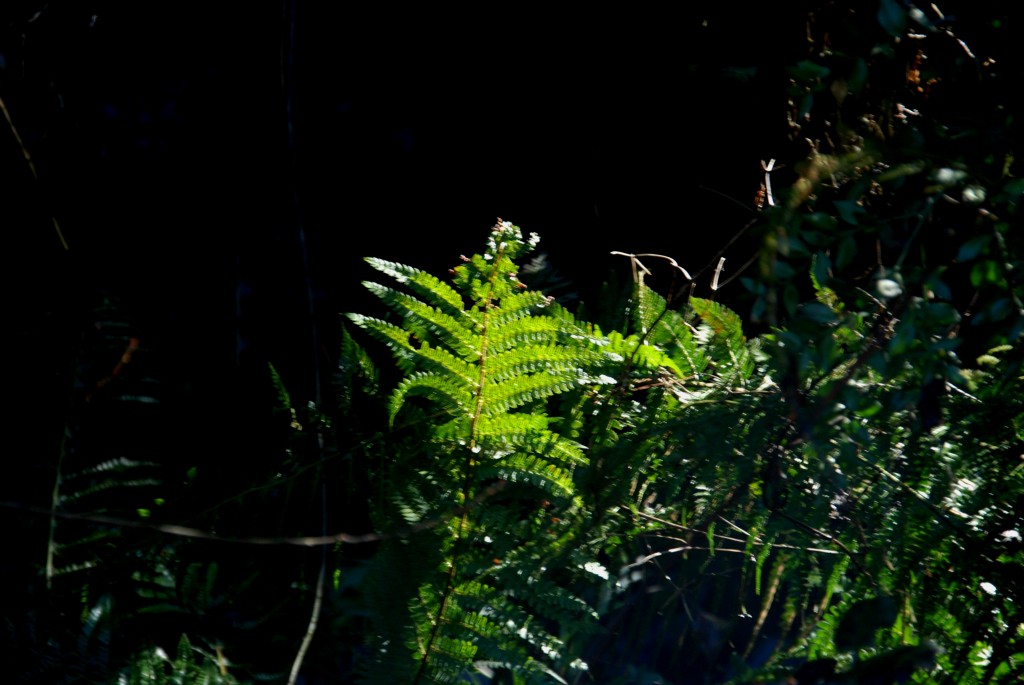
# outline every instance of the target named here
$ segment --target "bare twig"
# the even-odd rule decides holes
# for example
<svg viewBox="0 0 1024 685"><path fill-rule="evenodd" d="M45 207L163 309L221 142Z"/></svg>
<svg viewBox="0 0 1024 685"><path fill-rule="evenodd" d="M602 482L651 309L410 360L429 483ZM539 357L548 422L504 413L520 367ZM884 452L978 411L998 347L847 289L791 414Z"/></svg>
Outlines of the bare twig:
<svg viewBox="0 0 1024 685"><path fill-rule="evenodd" d="M719 286L719 279L724 266L725 261L725 257L720 257L719 261L717 265L712 279L711 288L713 292L718 290Z"/></svg>
<svg viewBox="0 0 1024 685"><path fill-rule="evenodd" d="M26 163L33 178L36 182L40 181L34 162L28 149L24 143L14 123L10 113L2 97L0 97L0 108L16 142L19 146ZM55 216L51 213L50 217L51 221L61 245L65 251L69 251L69 246L66 240Z"/></svg>
<svg viewBox="0 0 1024 685"><path fill-rule="evenodd" d="M288 685L295 685L306 653L310 645L316 629L322 605L326 571L326 554L323 554L317 582L313 608L307 629L292 666L289 678Z"/></svg>
<svg viewBox="0 0 1024 685"><path fill-rule="evenodd" d="M680 271L687 280L693 280L689 273L671 257L664 255L653 253L643 253L635 254L618 251L613 251L609 254L620 256L624 256L630 258L634 264L634 277L637 277L636 266L639 266L642 271L638 282L642 283L642 276L652 273L637 259L640 257L653 257L663 259L669 262L671 266Z"/></svg>
<svg viewBox="0 0 1024 685"><path fill-rule="evenodd" d="M770 207L775 207L775 202L772 191L770 177L771 172L776 168L775 165L776 160L774 158L765 163L762 159L761 163L761 167L764 172L764 180L765 198Z"/></svg>
<svg viewBox="0 0 1024 685"><path fill-rule="evenodd" d="M147 530L173 536L227 543L265 546L269 545L311 547L317 547L338 544L364 544L403 538L416 533L432 529L456 517L476 509L486 500L504 490L508 482L501 479L482 491L467 505L455 508L439 516L411 525L390 533L371 533L355 535L346 533L339 533L331 535L289 537L229 536L212 533L194 528L168 524L155 524L109 516L78 514L57 511L10 501L0 501L0 507L66 520L78 521L124 528Z"/></svg>

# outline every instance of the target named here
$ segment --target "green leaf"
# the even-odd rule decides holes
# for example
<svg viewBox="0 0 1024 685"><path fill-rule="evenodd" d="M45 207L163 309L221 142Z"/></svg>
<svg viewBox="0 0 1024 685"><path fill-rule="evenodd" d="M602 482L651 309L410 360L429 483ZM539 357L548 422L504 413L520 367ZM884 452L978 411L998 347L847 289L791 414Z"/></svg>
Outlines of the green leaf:
<svg viewBox="0 0 1024 685"><path fill-rule="evenodd" d="M808 82L820 80L826 78L830 73L830 69L813 61L807 60L803 60L794 66L787 69L790 76L798 82Z"/></svg>
<svg viewBox="0 0 1024 685"><path fill-rule="evenodd" d="M907 21L906 10L895 0L881 0L877 16L878 21L883 30L887 32L890 36L901 36L906 29Z"/></svg>
<svg viewBox="0 0 1024 685"><path fill-rule="evenodd" d="M800 308L801 316L810 320L818 324L829 324L834 323L837 319L835 312L827 306L819 302L804 303Z"/></svg>
<svg viewBox="0 0 1024 685"><path fill-rule="evenodd" d="M841 219L849 224L858 225L858 215L863 214L864 209L857 200L844 200L842 201L836 201L833 203Z"/></svg>
<svg viewBox="0 0 1024 685"><path fill-rule="evenodd" d="M981 235L971 239L962 245L957 254L956 259L959 262L965 262L973 259L983 252L991 241L991 235Z"/></svg>

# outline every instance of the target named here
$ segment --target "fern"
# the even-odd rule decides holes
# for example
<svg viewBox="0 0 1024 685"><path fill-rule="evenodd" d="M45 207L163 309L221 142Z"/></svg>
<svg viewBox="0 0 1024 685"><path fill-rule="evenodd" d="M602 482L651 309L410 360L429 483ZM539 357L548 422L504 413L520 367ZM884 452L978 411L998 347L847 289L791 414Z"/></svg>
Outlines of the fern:
<svg viewBox="0 0 1024 685"><path fill-rule="evenodd" d="M574 678L587 666L582 653L600 618L594 606L605 604L614 584L597 557L615 551L613 541L636 534L636 524L622 506L632 500L638 508L693 492L692 474L677 473L670 458L683 428L679 419L690 405L742 389L756 380L756 348L744 338L737 316L718 304L696 299L680 312L640 282L633 289L631 330L608 332L579 320L546 295L523 286L515 262L533 247L514 225L498 221L483 253L464 259L449 284L412 267L380 259L367 259L370 266L397 282L394 287L371 281L365 285L392 311L393 319L350 314L349 319L390 350L402 375L391 394L387 412L398 447L378 483L387 492L376 512L379 525L397 532L410 524L432 526L429 534L387 542L374 561L381 583L391 588L388 598L371 589L378 630L371 644L377 656L363 665L366 682L450 682L504 663L530 682ZM747 431L734 431L738 443L750 437ZM730 477L720 470L708 483Z"/></svg>
<svg viewBox="0 0 1024 685"><path fill-rule="evenodd" d="M414 268L375 258L367 263L405 287L405 291L375 283L365 284L400 318L401 324L355 314L348 318L390 348L403 375L389 401L390 422L398 428L415 426L401 421L411 403L421 397L436 415L427 431L426 461L392 498L392 504L405 520L443 516L444 509L463 508L433 532L442 554L435 569L416 573L424 578L406 601L409 630L403 637L417 664L414 669L400 659L388 681L449 682L474 669L474 662L514 662L536 672L566 672L570 661L562 652L561 641L542 626L584 624L594 618L589 605L549 577L558 566L547 539L537 540L535 526L520 523L547 500L557 502L549 516L570 517L579 504L573 472L588 463L583 447L554 430L547 410L550 399L592 383L594 373L612 359L574 319L539 292L524 289L514 260L533 247L511 223L501 221L494 227L485 253L468 259L454 270L453 287ZM379 644L389 656L367 667L367 678L381 678L394 659L390 654L398 646ZM494 482L502 485L501 494L473 504ZM402 553L407 541L393 544L384 557ZM381 623L394 626L403 624L380 616ZM545 594L547 603L537 605L538 595Z"/></svg>
<svg viewBox="0 0 1024 685"><path fill-rule="evenodd" d="M209 651L196 648L186 635L182 635L173 656L158 647L145 650L136 655L131 664L121 671L117 683L127 685L234 685L239 682L228 672L227 663L218 648Z"/></svg>
<svg viewBox="0 0 1024 685"><path fill-rule="evenodd" d="M820 301L798 310L794 325L766 335L773 356L761 352L762 340L747 340L738 315L717 302L692 297L678 310L641 282L634 284L620 331L582 322L546 296L521 286L515 263L531 246L510 223L498 222L484 253L463 260L450 284L407 266L376 259L368 262L398 285L366 284L392 311L390 319L350 315L352 321L391 350L401 374L386 405L391 434L378 437L388 451L375 474L377 524L388 536L372 562L373 632L361 670L366 682L453 682L513 671L517 682L617 681L659 660L724 681L723 636L747 649L732 658L732 673L752 677L755 654L762 674L791 675L783 656L817 659L807 664L849 678L922 669L938 654L926 638L940 633L959 653L937 657L949 666L992 653L992 669L956 672L978 682L1014 667L1020 638L969 614L936 570L964 545L982 545L958 516L993 539L1014 527L993 486L1021 478L997 449L957 450L952 445L986 442L970 432L991 420L967 416L956 437L916 431L913 401L906 399L918 373L878 346L891 323L884 312L868 316L815 280ZM859 643L835 642L836 630L863 598L891 596L899 614L879 625L862 663L850 663ZM1019 401L1008 411L999 446L1019 440ZM967 562L961 585L983 583L980 568L994 568L992 560ZM989 604L1009 616L1011 603L995 598ZM703 647L682 653L673 646L689 640ZM677 640L653 639L658 631L679 631ZM348 341L350 360L367 358ZM985 389L983 375L967 376Z"/></svg>

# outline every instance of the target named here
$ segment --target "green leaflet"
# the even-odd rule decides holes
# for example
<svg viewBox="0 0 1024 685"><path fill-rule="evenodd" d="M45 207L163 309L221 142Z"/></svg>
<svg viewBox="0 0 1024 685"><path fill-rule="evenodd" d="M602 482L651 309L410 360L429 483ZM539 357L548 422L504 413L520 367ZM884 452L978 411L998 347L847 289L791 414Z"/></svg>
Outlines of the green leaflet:
<svg viewBox="0 0 1024 685"><path fill-rule="evenodd" d="M723 305L714 301L691 297L690 304L710 333L709 338L716 362L716 371L721 378L727 379L733 384L740 385L752 376L755 366L754 360L742 330L742 322L738 315Z"/></svg>

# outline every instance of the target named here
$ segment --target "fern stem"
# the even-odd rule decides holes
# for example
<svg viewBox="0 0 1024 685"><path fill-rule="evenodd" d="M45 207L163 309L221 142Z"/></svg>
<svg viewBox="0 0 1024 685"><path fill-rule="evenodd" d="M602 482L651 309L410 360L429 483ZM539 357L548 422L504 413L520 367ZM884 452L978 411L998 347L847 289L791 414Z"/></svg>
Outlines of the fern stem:
<svg viewBox="0 0 1024 685"><path fill-rule="evenodd" d="M468 511L461 516L455 539L451 561L446 575L445 586L437 610L437 616L433 623L431 631L427 641L423 646L419 667L413 681L414 685L420 682L426 671L430 658L430 654L437 637L448 603L453 592L454 592L458 553L457 548L461 545L468 516Z"/></svg>
<svg viewBox="0 0 1024 685"><path fill-rule="evenodd" d="M50 521L47 550L46 567L46 582L47 590L52 589L52 580L55 574L54 561L56 550L56 544L55 540L58 515L57 511L62 480L62 468L66 453L66 445L68 437L68 428L66 427L61 440L60 449L54 480L54 485L51 497Z"/></svg>
<svg viewBox="0 0 1024 685"><path fill-rule="evenodd" d="M476 401L470 425L470 444L471 450L476 447L476 433L478 421L482 413L484 405L484 390L487 370L486 365L487 360L488 330L490 319L491 305L493 297L494 283L498 275L498 266L505 247L501 243L494 258L494 267L489 278L487 295L483 303L483 320L481 330L481 343L479 364L478 385L476 393ZM470 465L472 466L473 460L471 456ZM467 472L467 481L470 476Z"/></svg>
<svg viewBox="0 0 1024 685"><path fill-rule="evenodd" d="M469 455L464 476L461 506L471 501L475 467L474 453L476 448L477 426L484 407L484 390L485 386L488 338L488 331L495 281L498 276L498 269L504 250L504 243L500 243L494 257L494 266L489 277L487 294L482 303L483 320L481 324L479 370L474 410L471 418L469 432ZM423 646L420 664L413 682L418 684L425 673L433 646L436 641L445 613L449 601L456 585L457 562L459 558L469 514L467 510L462 513L452 546L452 553L443 591L438 606L436 619L433 623L427 642Z"/></svg>

